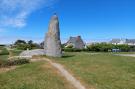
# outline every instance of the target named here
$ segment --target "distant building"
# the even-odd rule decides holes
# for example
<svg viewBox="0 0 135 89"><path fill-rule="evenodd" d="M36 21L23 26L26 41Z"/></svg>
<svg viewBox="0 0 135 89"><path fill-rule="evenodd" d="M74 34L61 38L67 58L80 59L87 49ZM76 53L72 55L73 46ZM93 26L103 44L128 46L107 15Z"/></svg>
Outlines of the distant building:
<svg viewBox="0 0 135 89"><path fill-rule="evenodd" d="M135 39L126 39L126 44L133 46L134 45L135 47Z"/></svg>
<svg viewBox="0 0 135 89"><path fill-rule="evenodd" d="M118 45L124 44L128 45L135 46L135 39L112 39L110 42L111 44Z"/></svg>
<svg viewBox="0 0 135 89"><path fill-rule="evenodd" d="M66 44L66 46L71 45L73 46L73 48L81 49L85 48L85 44L82 39L81 36L76 36L78 37L70 37L70 38Z"/></svg>
<svg viewBox="0 0 135 89"><path fill-rule="evenodd" d="M116 45L125 44L126 40L124 39L113 39L109 42L112 44Z"/></svg>

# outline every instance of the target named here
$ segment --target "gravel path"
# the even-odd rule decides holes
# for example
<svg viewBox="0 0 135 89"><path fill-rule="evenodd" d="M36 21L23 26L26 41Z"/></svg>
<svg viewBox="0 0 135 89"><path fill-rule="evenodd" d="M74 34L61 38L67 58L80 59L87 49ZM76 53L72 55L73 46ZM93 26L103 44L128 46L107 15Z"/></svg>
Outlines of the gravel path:
<svg viewBox="0 0 135 89"><path fill-rule="evenodd" d="M126 56L135 57L135 54L116 54L114 55L121 56Z"/></svg>
<svg viewBox="0 0 135 89"><path fill-rule="evenodd" d="M73 75L69 73L61 64L55 63L48 59L43 59L48 62L61 73L62 76L66 78L67 81L71 84L77 89L87 89L79 82L81 81L78 81L75 77L71 76Z"/></svg>

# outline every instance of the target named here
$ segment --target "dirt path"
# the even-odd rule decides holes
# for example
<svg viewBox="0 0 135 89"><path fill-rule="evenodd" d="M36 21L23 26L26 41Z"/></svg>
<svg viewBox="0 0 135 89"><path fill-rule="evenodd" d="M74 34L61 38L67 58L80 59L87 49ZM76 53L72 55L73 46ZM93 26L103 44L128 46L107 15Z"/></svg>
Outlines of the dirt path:
<svg viewBox="0 0 135 89"><path fill-rule="evenodd" d="M61 64L55 63L50 60L46 58L43 59L48 62L61 73L62 76L66 78L67 81L71 84L77 89L87 89L79 82L81 81L78 81L75 77L71 76L73 75L71 74L65 69L64 68Z"/></svg>
<svg viewBox="0 0 135 89"><path fill-rule="evenodd" d="M74 89L86 89L80 82L80 81L76 79L73 75L66 70L61 64L57 63L54 62L49 59L45 58L41 59L37 59L39 60L35 59L31 59L32 63L33 62L41 60L47 61L50 65L56 69L58 70L56 71L59 71L61 75L62 76L74 87L76 88ZM12 70L16 69L16 66L12 66L14 67L6 68L2 68L0 69L0 73L6 72ZM92 87L91 89L93 89Z"/></svg>
<svg viewBox="0 0 135 89"><path fill-rule="evenodd" d="M126 56L135 57L135 54L116 54L114 55L121 56Z"/></svg>
<svg viewBox="0 0 135 89"><path fill-rule="evenodd" d="M11 66L13 67L5 68L0 68L0 73L7 72L13 70L17 68L17 66Z"/></svg>

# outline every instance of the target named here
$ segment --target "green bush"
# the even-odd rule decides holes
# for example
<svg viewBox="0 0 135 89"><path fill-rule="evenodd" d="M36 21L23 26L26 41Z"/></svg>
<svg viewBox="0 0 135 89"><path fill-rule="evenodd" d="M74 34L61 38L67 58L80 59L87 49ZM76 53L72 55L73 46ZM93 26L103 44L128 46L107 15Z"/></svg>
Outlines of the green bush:
<svg viewBox="0 0 135 89"><path fill-rule="evenodd" d="M135 46L130 46L130 50L131 52L135 52Z"/></svg>
<svg viewBox="0 0 135 89"><path fill-rule="evenodd" d="M119 49L123 52L129 52L130 50L130 46L126 45L115 45L114 47L117 49Z"/></svg>
<svg viewBox="0 0 135 89"><path fill-rule="evenodd" d="M87 48L89 51L102 52L108 52L113 50L111 49L118 49L122 51L122 52L126 52L130 51L130 46L126 45L116 45L104 43L98 43L94 44L87 46Z"/></svg>
<svg viewBox="0 0 135 89"><path fill-rule="evenodd" d="M12 47L13 48L15 48L19 50L22 50L31 49L29 50L33 49L37 49L41 48L39 44L35 43L34 44L32 40L31 40L27 42L23 40L17 40Z"/></svg>
<svg viewBox="0 0 135 89"><path fill-rule="evenodd" d="M16 47L17 49L22 50L27 50L25 49L30 48L28 44L17 44Z"/></svg>
<svg viewBox="0 0 135 89"><path fill-rule="evenodd" d="M113 44L101 43L98 43L94 44L87 46L87 49L90 51L92 51L101 52L99 51L104 52L108 52L108 50L111 50L113 46L111 45Z"/></svg>
<svg viewBox="0 0 135 89"><path fill-rule="evenodd" d="M87 48L83 49L69 48L71 47L67 48L63 48L63 51L68 52L79 52L84 51L89 52L87 51L101 52L110 52L114 49L118 49L122 52L125 52L134 51L135 49L134 45L133 47L126 45L116 45L105 43L95 43L97 44L92 44L87 46Z"/></svg>
<svg viewBox="0 0 135 89"><path fill-rule="evenodd" d="M1 46L0 51L0 55L9 55L9 53L7 49L6 48L2 48Z"/></svg>
<svg viewBox="0 0 135 89"><path fill-rule="evenodd" d="M75 47L71 44L69 44L65 47L68 48L72 48Z"/></svg>
<svg viewBox="0 0 135 89"><path fill-rule="evenodd" d="M3 62L0 63L0 67L5 67L17 65L22 65L23 64L30 63L30 60L23 58L24 59L11 60L6 61L8 62L1 63Z"/></svg>
<svg viewBox="0 0 135 89"><path fill-rule="evenodd" d="M1 45L0 43L0 47L5 47L5 45Z"/></svg>

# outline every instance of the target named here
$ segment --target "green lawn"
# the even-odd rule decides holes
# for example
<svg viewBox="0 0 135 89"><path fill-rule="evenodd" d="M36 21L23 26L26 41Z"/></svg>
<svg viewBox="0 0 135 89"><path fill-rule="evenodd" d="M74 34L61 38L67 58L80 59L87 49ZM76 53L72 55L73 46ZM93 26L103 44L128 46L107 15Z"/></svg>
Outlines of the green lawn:
<svg viewBox="0 0 135 89"><path fill-rule="evenodd" d="M135 52L116 52L118 53L113 53L116 54L135 54Z"/></svg>
<svg viewBox="0 0 135 89"><path fill-rule="evenodd" d="M23 50L19 50L13 49L15 50L9 50L11 56L18 56L22 51Z"/></svg>
<svg viewBox="0 0 135 89"><path fill-rule="evenodd" d="M22 65L18 66L15 70L13 70L6 72L1 72L5 70L1 70L0 68L0 89L73 89L72 86L67 83L64 78L59 75L58 74L56 70L55 70L48 64L44 61L40 61L42 62L38 62ZM9 53L10 51L10 56L18 56L21 51L15 50L10 50ZM9 55L0 55L0 62L6 62L6 59L7 61Z"/></svg>
<svg viewBox="0 0 135 89"><path fill-rule="evenodd" d="M129 57L115 56L110 53L105 53L95 54L80 52L82 53L66 53L64 57L62 58L54 58L57 60L54 60L62 64L72 73L79 79L89 87L93 87L96 89L135 89L135 58L131 57Z"/></svg>
<svg viewBox="0 0 135 89"><path fill-rule="evenodd" d="M0 55L0 62L6 62L8 59L8 55Z"/></svg>
<svg viewBox="0 0 135 89"><path fill-rule="evenodd" d="M58 62L64 65L66 69L67 69L77 78L88 88L92 86L96 89L135 89L135 58L133 57L125 57L112 55L112 53L89 53L82 52L78 53L65 53L64 57L60 58L52 58L54 62L55 61ZM6 72L0 73L0 89L75 89L70 85L59 75L58 75L57 71L45 62L40 61L42 62L38 62L22 65L20 65L17 69ZM9 55L0 55L0 60L2 59L6 60L8 56ZM14 55L18 55L19 52L14 52L13 51Z"/></svg>
<svg viewBox="0 0 135 89"><path fill-rule="evenodd" d="M37 62L29 64L22 65L16 69L14 70L8 71L10 72L0 73L0 89L74 89L72 88L71 88L65 80L57 74L57 72L46 63L44 61L42 62Z"/></svg>
<svg viewBox="0 0 135 89"><path fill-rule="evenodd" d="M0 46L0 63L6 62L8 58L8 51L6 50L7 49L2 46Z"/></svg>
<svg viewBox="0 0 135 89"><path fill-rule="evenodd" d="M6 62L8 60L8 57L11 57L11 56L18 56L22 52L21 50L8 50L6 48L0 46L0 51L3 51L2 53L0 52L0 62ZM4 51L3 50L4 50Z"/></svg>

